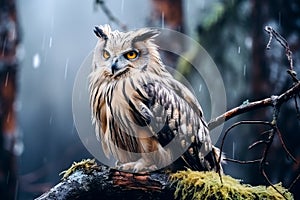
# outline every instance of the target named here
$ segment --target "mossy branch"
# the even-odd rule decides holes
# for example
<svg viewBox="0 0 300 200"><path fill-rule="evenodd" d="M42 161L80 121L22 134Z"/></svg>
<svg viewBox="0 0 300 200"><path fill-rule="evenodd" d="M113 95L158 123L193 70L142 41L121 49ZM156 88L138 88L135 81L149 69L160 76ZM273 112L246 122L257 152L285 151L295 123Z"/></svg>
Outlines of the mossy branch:
<svg viewBox="0 0 300 200"><path fill-rule="evenodd" d="M62 181L55 186L49 191L35 200L50 200L58 199L62 200L99 199L142 199L146 200L151 199L233 199L270 199L279 200L284 198L278 192L271 187L259 186L251 187L253 186L241 184L239 180L234 179L229 176L223 176L223 183L221 184L218 173L214 172L202 172L187 170L177 172L173 174L169 174L157 172L138 174L123 172L101 165L97 165L94 160L87 159L74 164L65 172ZM293 195L280 185L280 184L274 185L281 193L285 195L286 199L293 199Z"/></svg>
<svg viewBox="0 0 300 200"><path fill-rule="evenodd" d="M95 160L87 159L73 164L70 168L63 172L63 177L60 183L59 183L47 192L36 199L37 200L54 200L58 199L63 200L103 199L119 200L120 199L173 199L173 194L176 189L171 187L171 184L168 180L168 175L163 173L152 173L136 174L123 172L101 165L96 164Z"/></svg>
<svg viewBox="0 0 300 200"><path fill-rule="evenodd" d="M222 176L222 183L220 182L219 175L214 172L200 172L188 170L186 171L181 171L176 173L171 176L171 180L176 182L176 188L175 197L183 200L188 199L226 199L230 200L243 199L285 199L293 199L292 194L286 189L282 187L281 182L275 185L276 190L271 186L268 187L264 186L251 186L247 184L241 184L240 180L235 179L229 176L225 175ZM284 195L283 197L280 193Z"/></svg>

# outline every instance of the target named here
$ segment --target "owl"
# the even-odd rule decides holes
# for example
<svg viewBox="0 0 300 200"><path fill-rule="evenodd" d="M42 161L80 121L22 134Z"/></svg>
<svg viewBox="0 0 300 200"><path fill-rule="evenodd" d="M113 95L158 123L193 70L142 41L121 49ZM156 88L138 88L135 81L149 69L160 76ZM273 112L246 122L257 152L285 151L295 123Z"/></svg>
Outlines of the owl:
<svg viewBox="0 0 300 200"><path fill-rule="evenodd" d="M220 169L217 161L219 154L216 147L212 145L207 125L204 119L202 110L197 100L190 90L174 78L167 70L161 59L157 46L154 42L155 37L159 34L158 30L151 28L142 28L134 31L122 32L116 30L112 31L109 25L96 26L94 31L98 39L94 52L91 72L89 76L90 103L93 123L98 138L101 142L103 151L107 157L113 156L117 160L116 168L127 171L138 172L167 168L175 170L188 168L203 171Z"/></svg>

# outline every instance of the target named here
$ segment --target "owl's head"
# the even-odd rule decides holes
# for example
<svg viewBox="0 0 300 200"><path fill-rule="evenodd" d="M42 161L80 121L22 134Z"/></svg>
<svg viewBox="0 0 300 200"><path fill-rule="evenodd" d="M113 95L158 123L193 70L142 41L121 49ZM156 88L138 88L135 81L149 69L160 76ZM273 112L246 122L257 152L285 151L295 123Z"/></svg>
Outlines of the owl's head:
<svg viewBox="0 0 300 200"><path fill-rule="evenodd" d="M159 55L157 50L157 46L153 42L153 38L159 34L159 30L148 28L144 28L128 32L112 31L109 25L95 27L94 31L97 37L98 37L98 41L94 51L93 68L95 70L99 69L105 72L106 75L113 78L118 78L130 72L135 72L143 70L146 70L151 60L155 60L160 63Z"/></svg>

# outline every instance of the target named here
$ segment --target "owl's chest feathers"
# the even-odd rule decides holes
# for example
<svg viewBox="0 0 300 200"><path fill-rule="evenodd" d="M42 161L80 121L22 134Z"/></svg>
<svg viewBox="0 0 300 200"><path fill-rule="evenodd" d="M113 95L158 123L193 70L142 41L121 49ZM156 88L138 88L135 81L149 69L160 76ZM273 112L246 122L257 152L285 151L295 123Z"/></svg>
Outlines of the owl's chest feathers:
<svg viewBox="0 0 300 200"><path fill-rule="evenodd" d="M111 82L107 84L103 92L104 94L103 96L111 114L116 117L124 112L128 112L133 110L138 111L140 110L140 106L143 104L148 104L148 100L149 98L147 94L144 90L143 85L147 83L143 78L136 79L132 78L128 78Z"/></svg>
<svg viewBox="0 0 300 200"><path fill-rule="evenodd" d="M143 84L146 84L147 77L141 76L137 78L133 77L125 78L120 80L103 83L101 93L102 101L105 102L105 106L98 107L100 110L98 112L107 117L101 119L101 125L105 130L102 129L102 134L106 135L105 137L109 141L121 148L127 150L138 152L142 151L137 138L143 137L144 138L148 138L152 136L148 129L146 124L150 122L150 116L144 117L140 114L145 108L147 111L148 97L147 93L144 91Z"/></svg>

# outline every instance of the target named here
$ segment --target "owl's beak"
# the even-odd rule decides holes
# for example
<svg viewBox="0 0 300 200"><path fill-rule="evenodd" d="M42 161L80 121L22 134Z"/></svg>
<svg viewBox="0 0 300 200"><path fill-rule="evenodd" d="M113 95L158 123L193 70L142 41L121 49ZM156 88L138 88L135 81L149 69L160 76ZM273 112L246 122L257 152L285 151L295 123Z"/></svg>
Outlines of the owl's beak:
<svg viewBox="0 0 300 200"><path fill-rule="evenodd" d="M118 60L116 57L115 60L114 58L111 66L111 70L112 74L114 74L122 68L118 62Z"/></svg>
<svg viewBox="0 0 300 200"><path fill-rule="evenodd" d="M114 62L111 67L111 71L113 75L114 74L119 70L117 63Z"/></svg>

